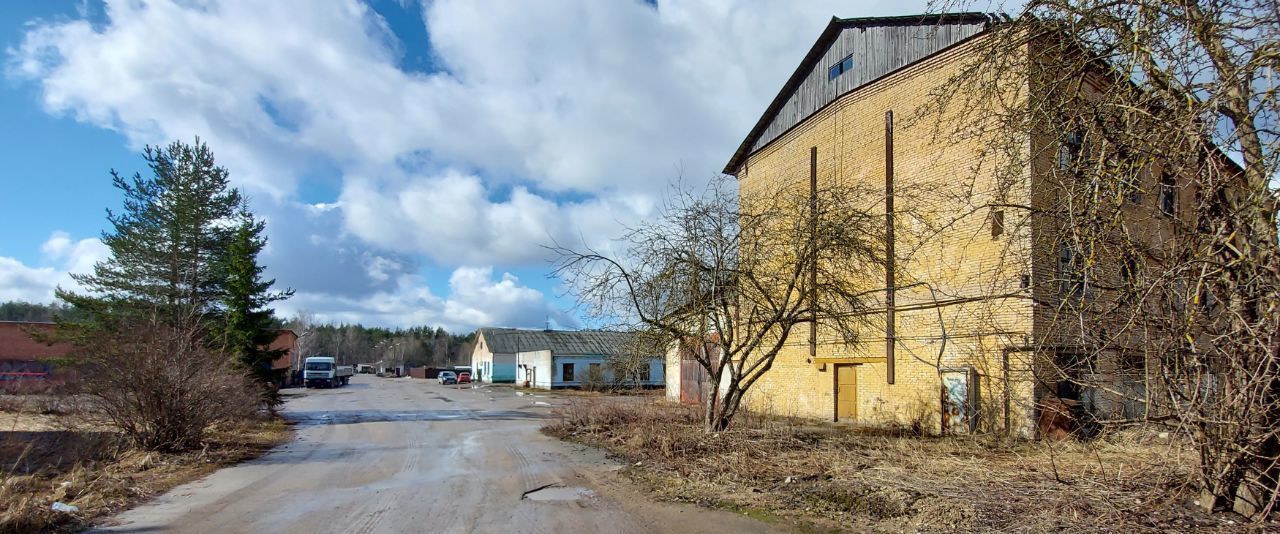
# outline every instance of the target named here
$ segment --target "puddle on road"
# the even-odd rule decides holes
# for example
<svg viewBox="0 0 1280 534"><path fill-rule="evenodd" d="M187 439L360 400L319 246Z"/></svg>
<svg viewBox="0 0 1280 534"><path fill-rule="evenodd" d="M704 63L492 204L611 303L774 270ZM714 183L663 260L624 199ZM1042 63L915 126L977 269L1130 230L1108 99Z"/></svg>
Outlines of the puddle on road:
<svg viewBox="0 0 1280 534"><path fill-rule="evenodd" d="M524 494L523 498L528 500L545 502L558 501L579 501L591 499L595 496L594 492L586 488L580 487L566 487L554 485L534 490Z"/></svg>
<svg viewBox="0 0 1280 534"><path fill-rule="evenodd" d="M546 419L548 415L516 410L405 410L343 410L321 411L285 411L285 417L302 425L323 425L384 422L438 421L469 420L527 420Z"/></svg>

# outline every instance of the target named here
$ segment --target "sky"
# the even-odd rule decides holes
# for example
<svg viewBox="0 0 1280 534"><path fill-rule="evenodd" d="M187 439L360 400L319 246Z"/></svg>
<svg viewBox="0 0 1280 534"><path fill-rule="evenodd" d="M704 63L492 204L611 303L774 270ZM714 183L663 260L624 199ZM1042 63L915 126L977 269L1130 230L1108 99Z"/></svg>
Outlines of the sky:
<svg viewBox="0 0 1280 534"><path fill-rule="evenodd" d="M305 310L321 321L400 327L429 324L460 332L483 326L575 328L589 323L550 272L549 242L584 245L611 252L625 227L653 217L670 183L702 183L717 174L831 18L926 13L928 0L658 0L558 0L480 2L473 0L166 0L74 1L0 2L0 185L0 300L52 301L54 287L76 288L69 274L86 272L110 254L99 240L108 208L119 210L122 198L110 184L110 169L128 175L146 170L139 154L143 146L202 139L267 224L269 243L259 260L279 288L293 288L294 297L275 306L284 318Z"/></svg>

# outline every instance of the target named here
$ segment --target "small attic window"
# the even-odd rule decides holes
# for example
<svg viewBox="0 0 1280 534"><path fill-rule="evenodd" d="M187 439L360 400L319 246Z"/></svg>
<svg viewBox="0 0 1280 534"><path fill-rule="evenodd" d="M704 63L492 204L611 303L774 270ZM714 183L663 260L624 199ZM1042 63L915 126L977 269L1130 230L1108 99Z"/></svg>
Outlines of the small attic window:
<svg viewBox="0 0 1280 534"><path fill-rule="evenodd" d="M829 80L833 80L842 74L853 69L853 62L852 55L850 54L829 68Z"/></svg>

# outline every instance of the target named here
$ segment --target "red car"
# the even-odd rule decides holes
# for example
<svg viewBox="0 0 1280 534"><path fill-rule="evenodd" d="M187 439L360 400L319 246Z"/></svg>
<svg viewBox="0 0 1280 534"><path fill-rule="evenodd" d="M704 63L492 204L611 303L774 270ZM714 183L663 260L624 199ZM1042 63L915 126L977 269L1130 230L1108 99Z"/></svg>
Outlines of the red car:
<svg viewBox="0 0 1280 534"><path fill-rule="evenodd" d="M459 384L466 383L471 383L471 376L469 372L459 372L457 380Z"/></svg>

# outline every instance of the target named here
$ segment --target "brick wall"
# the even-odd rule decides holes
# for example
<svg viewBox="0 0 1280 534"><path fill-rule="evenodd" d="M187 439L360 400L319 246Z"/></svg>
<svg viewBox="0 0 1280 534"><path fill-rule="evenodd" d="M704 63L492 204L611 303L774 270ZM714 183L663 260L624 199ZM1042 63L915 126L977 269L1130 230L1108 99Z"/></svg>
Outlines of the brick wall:
<svg viewBox="0 0 1280 534"><path fill-rule="evenodd" d="M974 368L979 379L982 424L993 429L1008 424L1014 431L1030 432L1032 415L1031 361L1019 348L1025 346L1031 333L1031 303L1021 284L1030 271L1031 231L1020 213L1008 209L1004 215L1005 234L992 238L990 202L1026 203L1029 195L1030 167L1021 181L997 189L994 169L1008 161L986 151L994 142L980 133L959 134L938 128L939 120L919 120L916 116L974 49L974 42L944 52L842 97L751 157L738 173L743 198L767 192L781 185L807 188L811 147L818 147L818 181L855 180L882 187L885 182L885 113L894 111L895 225L898 271L895 384L887 384L885 357L884 315L875 316L857 333L861 343L848 347L837 333L818 331L818 358L853 358L874 362L857 364L857 420L872 423L917 423L934 430L940 423L940 369ZM835 366L812 363L809 354L807 327L795 330L771 369L747 396L750 408L779 414L831 419L835 417ZM884 213L884 199L868 197L866 207ZM883 273L869 273L869 277L883 286Z"/></svg>
<svg viewBox="0 0 1280 534"><path fill-rule="evenodd" d="M280 350L284 351L272 361L272 369L279 371L291 369L298 343L298 336L294 331L287 329L281 329L272 343L268 346L268 350Z"/></svg>
<svg viewBox="0 0 1280 534"><path fill-rule="evenodd" d="M32 338L30 333L35 332L52 334L55 326L51 323L13 322L0 322L0 359L16 359L20 360L67 357L70 353L73 346L64 343L46 344Z"/></svg>

